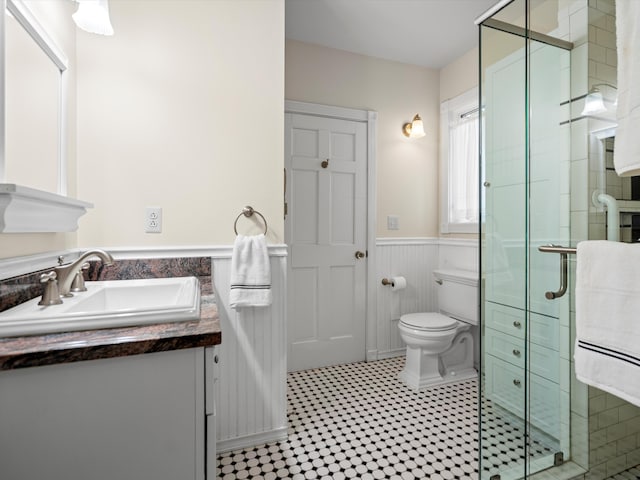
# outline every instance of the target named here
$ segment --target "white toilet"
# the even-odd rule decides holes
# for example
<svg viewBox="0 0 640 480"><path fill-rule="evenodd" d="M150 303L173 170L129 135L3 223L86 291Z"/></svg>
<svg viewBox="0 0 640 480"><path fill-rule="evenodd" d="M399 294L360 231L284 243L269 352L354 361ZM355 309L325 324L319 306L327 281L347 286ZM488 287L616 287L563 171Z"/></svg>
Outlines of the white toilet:
<svg viewBox="0 0 640 480"><path fill-rule="evenodd" d="M399 378L410 387L418 389L477 377L477 372L474 367L474 339L472 334L478 321L478 311L477 273L458 270L437 270L433 272L437 286L437 294L440 313L431 312L405 314L400 317L399 327L401 338L406 344L406 360L404 369L399 373Z"/></svg>

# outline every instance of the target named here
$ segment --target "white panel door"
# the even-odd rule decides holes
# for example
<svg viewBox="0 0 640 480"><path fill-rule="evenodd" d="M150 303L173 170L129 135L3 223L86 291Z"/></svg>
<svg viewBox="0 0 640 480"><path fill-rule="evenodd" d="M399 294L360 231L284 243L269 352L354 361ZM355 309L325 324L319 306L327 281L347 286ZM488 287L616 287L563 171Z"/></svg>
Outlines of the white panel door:
<svg viewBox="0 0 640 480"><path fill-rule="evenodd" d="M289 247L288 278L288 370L292 371L365 360L365 346L366 256L357 259L357 252L366 253L366 220L367 130L366 123L300 114L287 114L285 130L286 201L289 209L285 221L286 241Z"/></svg>

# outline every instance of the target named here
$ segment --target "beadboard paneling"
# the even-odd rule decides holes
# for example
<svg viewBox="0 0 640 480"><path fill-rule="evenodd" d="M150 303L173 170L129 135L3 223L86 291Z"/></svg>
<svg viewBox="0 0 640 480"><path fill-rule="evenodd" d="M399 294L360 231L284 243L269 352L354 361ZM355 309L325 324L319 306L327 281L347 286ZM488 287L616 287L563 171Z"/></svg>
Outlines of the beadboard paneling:
<svg viewBox="0 0 640 480"><path fill-rule="evenodd" d="M376 244L376 261L377 304L376 316L377 352L368 356L370 360L405 354L405 347L398 332L398 323L400 315L407 313L437 311L438 307L434 282L432 272L438 268L457 269L477 271L478 265L478 240L422 238L378 238ZM381 285L381 279L401 275L407 279L407 289L394 292L390 287Z"/></svg>
<svg viewBox="0 0 640 480"><path fill-rule="evenodd" d="M376 251L377 305L377 343L378 359L397 354L404 354L404 345L400 337L397 325L400 315L407 313L433 311L437 308L433 283L431 272L438 266L438 239L378 239ZM385 277L389 278L395 276L404 276L407 281L407 289L396 291L381 284L381 279Z"/></svg>
<svg viewBox="0 0 640 480"><path fill-rule="evenodd" d="M478 272L479 266L479 244L478 240L470 239L457 239L449 238L445 239L441 238L439 241L438 268L443 269L450 269L474 271Z"/></svg>
<svg viewBox="0 0 640 480"><path fill-rule="evenodd" d="M286 255L274 255L270 248L273 303L270 307L245 308L237 311L228 307L231 252L227 256L221 253L213 258L213 277L222 331L222 343L219 348L220 368L216 391L217 429L217 445L220 452L285 438L287 433L286 404Z"/></svg>

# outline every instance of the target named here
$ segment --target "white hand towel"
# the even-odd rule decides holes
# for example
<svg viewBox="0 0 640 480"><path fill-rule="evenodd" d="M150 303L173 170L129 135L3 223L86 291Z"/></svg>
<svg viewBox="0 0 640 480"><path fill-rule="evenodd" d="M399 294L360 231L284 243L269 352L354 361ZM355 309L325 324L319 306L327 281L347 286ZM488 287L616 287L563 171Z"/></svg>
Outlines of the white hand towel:
<svg viewBox="0 0 640 480"><path fill-rule="evenodd" d="M640 245L606 241L585 241L577 245L576 290L576 343L574 356L577 379L640 406Z"/></svg>
<svg viewBox="0 0 640 480"><path fill-rule="evenodd" d="M614 158L614 166L617 174L622 177L640 175L640 143L637 139L640 135L640 55L637 55L637 47L640 43L640 1L625 0L616 2L617 70L618 96L617 114L618 124L616 135Z"/></svg>
<svg viewBox="0 0 640 480"><path fill-rule="evenodd" d="M266 241L264 234L253 236L237 235L234 245L231 263L231 281L229 301L231 307L237 309L243 307L268 306L272 303L270 263Z"/></svg>

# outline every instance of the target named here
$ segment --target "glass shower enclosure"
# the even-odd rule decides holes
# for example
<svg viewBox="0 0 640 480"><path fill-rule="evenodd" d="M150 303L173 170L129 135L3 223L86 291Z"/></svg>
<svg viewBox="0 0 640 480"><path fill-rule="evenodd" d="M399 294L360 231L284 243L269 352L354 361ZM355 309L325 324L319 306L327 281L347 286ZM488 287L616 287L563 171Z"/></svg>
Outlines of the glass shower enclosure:
<svg viewBox="0 0 640 480"><path fill-rule="evenodd" d="M570 245L570 52L572 44L558 37L563 23L557 1L515 0L501 3L494 13L479 22L480 46L480 87L483 112L481 132L481 333L480 479L496 480L527 478L537 473L559 467L570 459L570 329L569 292L562 294L562 256L538 250L543 245Z"/></svg>

